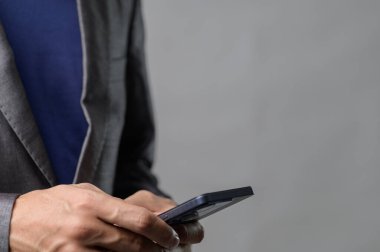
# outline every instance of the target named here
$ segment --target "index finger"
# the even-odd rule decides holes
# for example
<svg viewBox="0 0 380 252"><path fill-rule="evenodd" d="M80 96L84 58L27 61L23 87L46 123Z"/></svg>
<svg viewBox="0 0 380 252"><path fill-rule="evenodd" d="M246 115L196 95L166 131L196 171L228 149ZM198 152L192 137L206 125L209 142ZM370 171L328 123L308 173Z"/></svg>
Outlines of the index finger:
<svg viewBox="0 0 380 252"><path fill-rule="evenodd" d="M130 204L120 199L107 195L100 195L96 212L97 217L105 222L116 225L119 227L124 228L135 233L143 236L157 243L163 247L171 249L178 246L179 242L179 237L172 227L171 227L158 217L148 210L144 208Z"/></svg>

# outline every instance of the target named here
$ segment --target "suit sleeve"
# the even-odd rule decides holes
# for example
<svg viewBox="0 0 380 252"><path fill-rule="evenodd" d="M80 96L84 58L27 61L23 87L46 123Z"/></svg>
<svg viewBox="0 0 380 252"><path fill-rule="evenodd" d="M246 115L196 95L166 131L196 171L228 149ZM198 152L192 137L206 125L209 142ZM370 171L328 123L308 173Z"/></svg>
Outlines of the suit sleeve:
<svg viewBox="0 0 380 252"><path fill-rule="evenodd" d="M18 195L16 194L12 194L0 193L0 251L8 251L9 249L9 239L10 223L14 202Z"/></svg>
<svg viewBox="0 0 380 252"><path fill-rule="evenodd" d="M120 144L117 169L116 172L114 186L114 195L121 198L124 198L139 190L144 189L152 192L158 195L165 196L167 195L158 188L158 182L151 170L153 165L154 151L155 128L150 94L148 84L148 79L145 59L144 38L144 27L142 15L141 4L138 0L135 3L129 37L126 74L127 106L125 118L125 123Z"/></svg>

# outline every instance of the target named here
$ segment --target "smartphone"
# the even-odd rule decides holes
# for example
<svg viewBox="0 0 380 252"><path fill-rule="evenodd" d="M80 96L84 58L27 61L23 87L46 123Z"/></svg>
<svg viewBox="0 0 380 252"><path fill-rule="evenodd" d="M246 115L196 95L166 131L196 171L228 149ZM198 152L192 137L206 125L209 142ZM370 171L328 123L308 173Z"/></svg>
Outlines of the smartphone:
<svg viewBox="0 0 380 252"><path fill-rule="evenodd" d="M250 186L246 187L238 188L227 190L221 191L202 194L179 205L159 215L160 218L170 225L182 224L191 222L199 220L219 211L245 199L255 194Z"/></svg>

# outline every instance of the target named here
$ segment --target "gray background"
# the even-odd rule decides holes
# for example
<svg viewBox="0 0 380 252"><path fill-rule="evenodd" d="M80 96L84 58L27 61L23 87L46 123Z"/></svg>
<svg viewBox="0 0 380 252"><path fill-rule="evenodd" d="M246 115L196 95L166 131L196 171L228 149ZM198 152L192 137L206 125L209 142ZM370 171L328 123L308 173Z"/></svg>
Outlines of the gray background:
<svg viewBox="0 0 380 252"><path fill-rule="evenodd" d="M252 184L257 195L241 203L203 221L207 233L205 241L193 250L206 252L223 251L291 252L298 251L341 251L347 252L380 251L380 168L380 49L380 0L197 0L144 1L148 38L148 54L159 136L156 171L159 175L164 188L180 202L199 193Z"/></svg>

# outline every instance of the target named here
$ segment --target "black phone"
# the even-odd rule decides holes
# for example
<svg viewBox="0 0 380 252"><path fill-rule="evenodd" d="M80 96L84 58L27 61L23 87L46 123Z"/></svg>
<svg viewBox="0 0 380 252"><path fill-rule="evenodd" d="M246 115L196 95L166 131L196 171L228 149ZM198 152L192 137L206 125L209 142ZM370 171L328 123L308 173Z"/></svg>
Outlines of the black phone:
<svg viewBox="0 0 380 252"><path fill-rule="evenodd" d="M227 190L215 192L208 193L200 195L181 204L159 215L160 218L170 225L182 224L191 222L199 220L230 206L247 198L254 195L252 188L249 186L245 187Z"/></svg>

